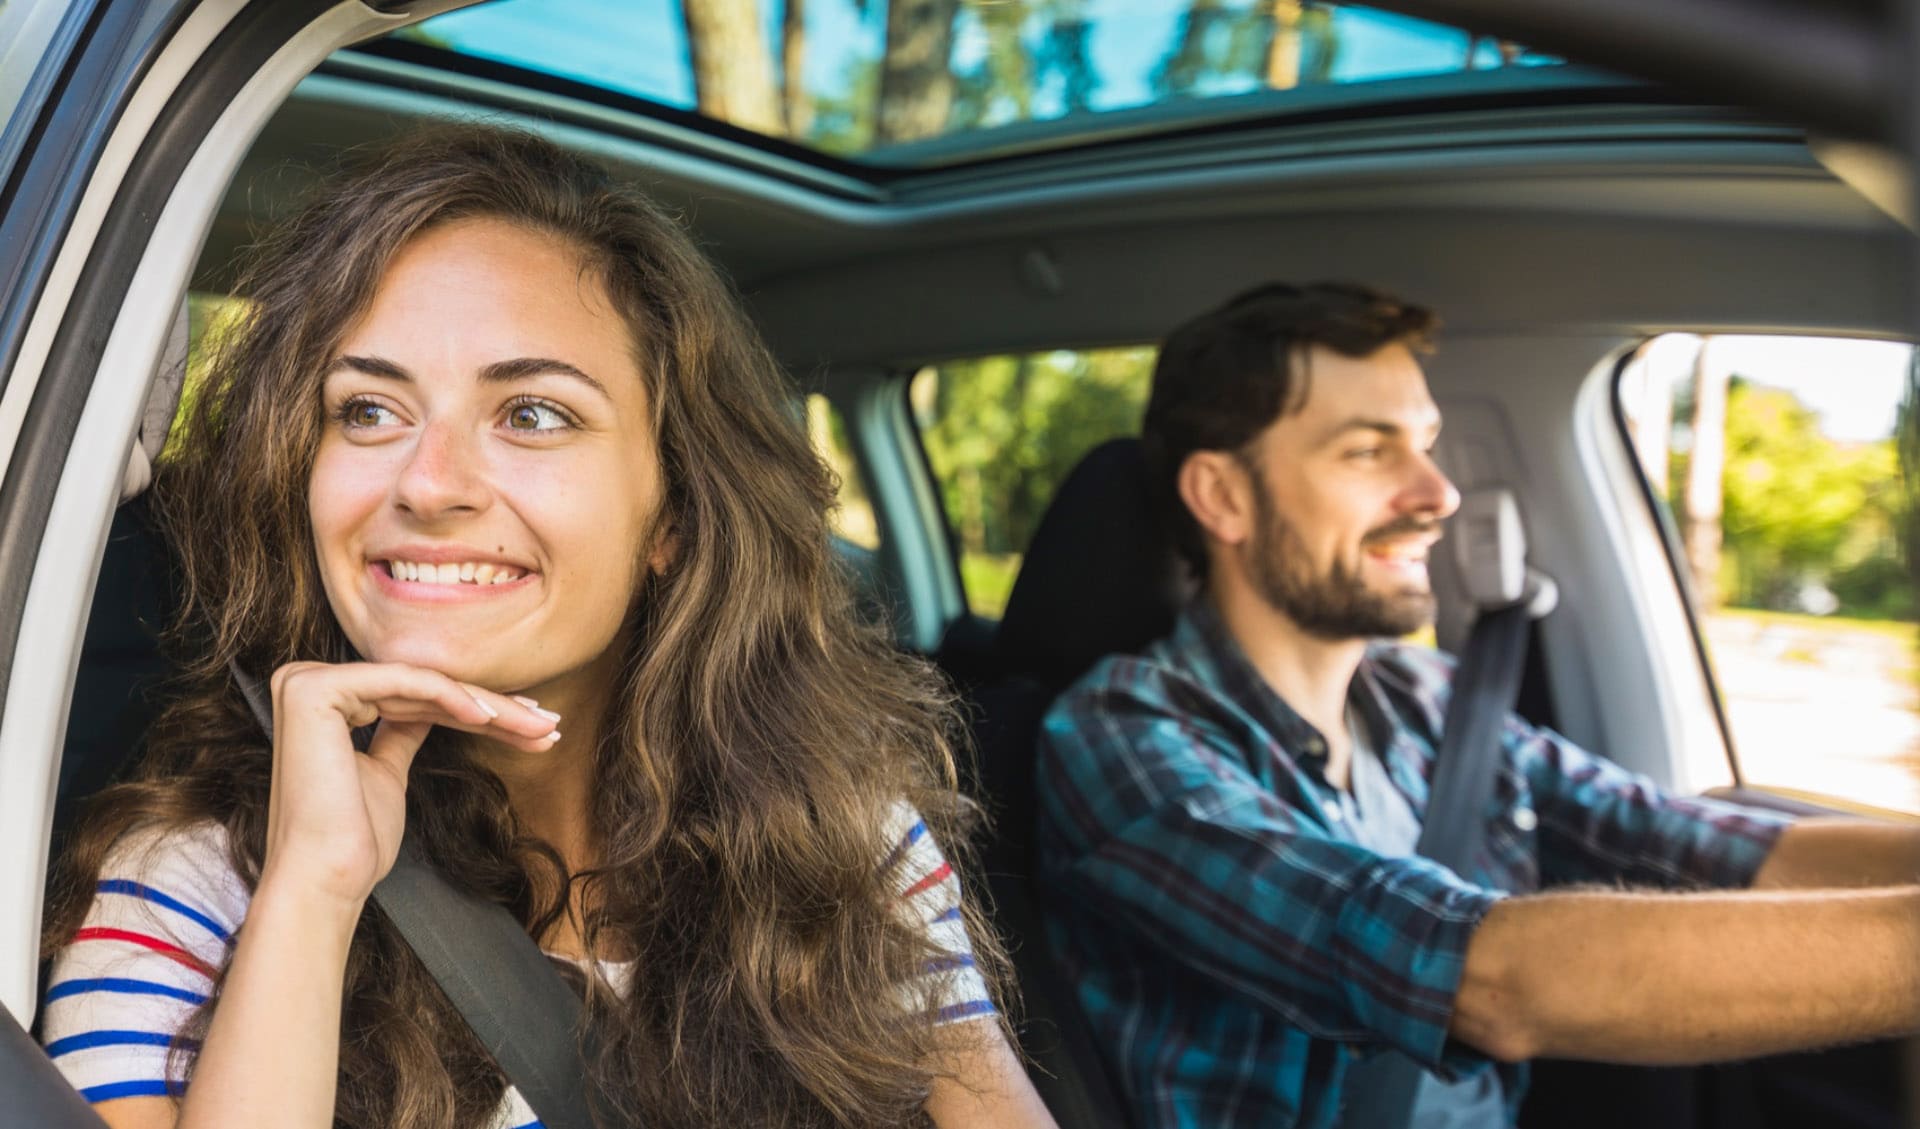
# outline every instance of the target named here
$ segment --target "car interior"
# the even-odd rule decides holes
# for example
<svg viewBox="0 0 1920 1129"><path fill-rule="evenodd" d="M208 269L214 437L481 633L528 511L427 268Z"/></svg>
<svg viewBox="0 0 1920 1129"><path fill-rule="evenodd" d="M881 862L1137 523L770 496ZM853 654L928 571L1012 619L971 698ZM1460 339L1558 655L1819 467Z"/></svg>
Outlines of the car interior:
<svg viewBox="0 0 1920 1129"><path fill-rule="evenodd" d="M1023 998L1017 1025L1035 1084L1063 1127L1128 1125L1126 1105L1048 953L1032 888L1033 737L1049 701L1102 655L1136 649L1165 632L1191 589L1153 515L1140 448L1120 429L1077 452L1047 494L999 607L972 598L960 520L925 435L927 382L960 360L1147 348L1184 319L1268 279L1363 281L1436 308L1444 326L1426 371L1446 421L1438 458L1462 490L1506 489L1517 503L1533 565L1557 583L1558 607L1532 626L1519 712L1669 787L1806 811L1809 797L1745 788L1668 515L1652 496L1618 406L1621 373L1651 338L1670 332L1912 339L1915 293L1902 207L1833 138L1779 112L1529 51L1511 65L1474 65L1479 40L1460 29L1351 5L1322 5L1360 29L1370 17L1399 35L1465 43L1466 64L1289 90L1227 89L850 150L768 135L569 72L563 35L516 55L421 6L393 14L355 4L290 6L274 18L187 4L145 80L163 82L140 161L171 160L176 174L137 211L103 211L103 239L130 222L155 233L123 273L125 294L79 384L51 380L15 420L45 515L18 563L33 576L17 643L46 657L10 673L0 774L0 854L17 871L1 881L0 999L25 1024L34 1010L43 865L83 801L136 755L167 671L156 641L172 601L167 562L117 452L179 394L164 378L234 286L233 262L257 231L285 213L340 150L453 118L534 131L601 160L677 212L729 275L794 382L797 414L819 402L836 422L836 467L871 513L872 535L838 541L865 606L955 681L973 729L965 781L992 817L971 882L1013 950ZM1683 1127L1903 1125L1904 1046L1881 1044L1730 1066L1656 1069L1540 1062L1522 1125ZM1461 562L1445 551L1433 559L1441 648L1461 647L1475 612ZM211 81L225 50L252 60Z"/></svg>

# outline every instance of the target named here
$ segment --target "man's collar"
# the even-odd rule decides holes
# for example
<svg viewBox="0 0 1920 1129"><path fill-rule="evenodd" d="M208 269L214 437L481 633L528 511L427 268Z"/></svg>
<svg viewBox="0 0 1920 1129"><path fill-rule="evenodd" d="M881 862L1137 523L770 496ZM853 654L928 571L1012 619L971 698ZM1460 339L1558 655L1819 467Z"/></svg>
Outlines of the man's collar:
<svg viewBox="0 0 1920 1129"><path fill-rule="evenodd" d="M1177 620L1171 640L1197 675L1244 709L1291 753L1325 756L1325 737L1264 680L1228 628L1204 588L1187 603ZM1356 707L1369 730L1370 744L1386 756L1395 745L1404 727L1385 691L1377 672L1379 643L1370 644L1347 690L1347 701Z"/></svg>

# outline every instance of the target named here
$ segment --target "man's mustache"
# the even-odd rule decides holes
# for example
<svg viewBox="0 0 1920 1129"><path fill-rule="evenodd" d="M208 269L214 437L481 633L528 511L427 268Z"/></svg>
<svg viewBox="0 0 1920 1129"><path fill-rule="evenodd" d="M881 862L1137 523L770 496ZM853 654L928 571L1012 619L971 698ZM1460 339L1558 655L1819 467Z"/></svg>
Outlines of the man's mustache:
<svg viewBox="0 0 1920 1129"><path fill-rule="evenodd" d="M1369 532L1363 537L1362 544L1367 545L1377 542L1412 535L1426 535L1442 532L1442 522L1437 518L1409 515L1394 520Z"/></svg>

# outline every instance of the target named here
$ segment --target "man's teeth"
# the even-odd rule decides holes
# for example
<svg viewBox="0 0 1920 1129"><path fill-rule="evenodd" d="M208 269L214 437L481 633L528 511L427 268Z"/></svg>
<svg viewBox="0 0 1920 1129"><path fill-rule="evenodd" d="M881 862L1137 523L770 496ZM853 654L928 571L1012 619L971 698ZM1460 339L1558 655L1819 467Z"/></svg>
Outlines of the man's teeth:
<svg viewBox="0 0 1920 1129"><path fill-rule="evenodd" d="M1414 545L1410 546L1376 546L1371 551L1374 555L1398 561L1412 561L1425 560L1428 554L1427 546L1423 545Z"/></svg>
<svg viewBox="0 0 1920 1129"><path fill-rule="evenodd" d="M418 583L486 585L506 583L521 578L522 572L509 566L474 562L452 563L433 563L392 560L387 563L390 574L396 579Z"/></svg>

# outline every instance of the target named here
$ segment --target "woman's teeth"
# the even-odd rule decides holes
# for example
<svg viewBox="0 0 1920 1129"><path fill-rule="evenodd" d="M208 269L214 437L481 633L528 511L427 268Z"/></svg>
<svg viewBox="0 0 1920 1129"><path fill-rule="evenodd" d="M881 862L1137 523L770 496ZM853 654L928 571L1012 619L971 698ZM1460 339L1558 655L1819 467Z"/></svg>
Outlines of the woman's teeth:
<svg viewBox="0 0 1920 1129"><path fill-rule="evenodd" d="M522 572L509 566L486 563L430 563L393 560L386 562L390 575L396 579L410 582L447 585L458 584L479 585L502 584L521 578Z"/></svg>

